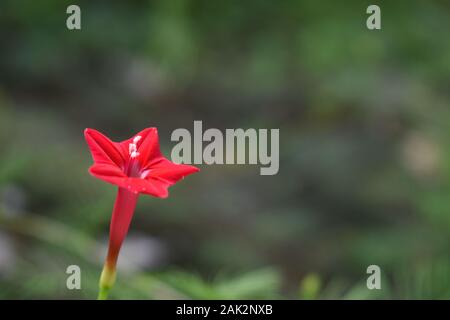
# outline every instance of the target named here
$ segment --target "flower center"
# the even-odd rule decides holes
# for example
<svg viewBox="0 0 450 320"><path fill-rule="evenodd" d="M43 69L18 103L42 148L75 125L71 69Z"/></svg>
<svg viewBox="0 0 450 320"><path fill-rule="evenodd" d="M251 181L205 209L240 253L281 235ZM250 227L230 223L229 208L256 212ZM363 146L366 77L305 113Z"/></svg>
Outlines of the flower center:
<svg viewBox="0 0 450 320"><path fill-rule="evenodd" d="M138 150L137 143L143 138L140 136L136 136L129 145L129 153L130 159L126 166L125 171L126 175L130 177L139 177L140 173L140 164L137 158L138 158L140 154L137 150Z"/></svg>
<svg viewBox="0 0 450 320"><path fill-rule="evenodd" d="M135 158L139 156L140 154L137 150L137 144L141 139L143 137L139 136L136 136L133 140L133 142L129 144L129 154L131 158Z"/></svg>

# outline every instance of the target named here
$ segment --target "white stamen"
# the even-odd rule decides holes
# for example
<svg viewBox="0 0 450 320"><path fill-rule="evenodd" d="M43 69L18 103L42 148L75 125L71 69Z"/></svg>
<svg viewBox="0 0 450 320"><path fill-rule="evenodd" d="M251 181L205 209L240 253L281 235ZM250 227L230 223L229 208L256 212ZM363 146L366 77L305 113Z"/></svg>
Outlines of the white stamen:
<svg viewBox="0 0 450 320"><path fill-rule="evenodd" d="M129 154L132 155L130 154L136 150L136 146L135 144L131 144L130 142L129 147Z"/></svg>
<svg viewBox="0 0 450 320"><path fill-rule="evenodd" d="M130 143L129 146L129 153L131 158L135 158L139 156L140 154L141 153L137 152L137 144L141 139L143 137L139 136L137 136L133 139L133 143Z"/></svg>
<svg viewBox="0 0 450 320"><path fill-rule="evenodd" d="M140 153L135 151L134 151L130 154L131 158L135 158L140 155Z"/></svg>
<svg viewBox="0 0 450 320"><path fill-rule="evenodd" d="M133 139L133 143L136 144L140 141L142 137L141 136L137 136Z"/></svg>

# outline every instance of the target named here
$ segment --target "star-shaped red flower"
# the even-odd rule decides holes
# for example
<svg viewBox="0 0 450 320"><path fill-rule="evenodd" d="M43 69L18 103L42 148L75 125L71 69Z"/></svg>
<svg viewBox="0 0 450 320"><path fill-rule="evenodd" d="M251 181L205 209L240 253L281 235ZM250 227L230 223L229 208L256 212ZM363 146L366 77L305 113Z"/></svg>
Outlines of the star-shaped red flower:
<svg viewBox="0 0 450 320"><path fill-rule="evenodd" d="M114 142L99 132L93 129L85 129L85 137L93 157L94 163L89 170L92 175L107 182L111 183L135 193L142 193L165 199L168 195L168 187L174 184L179 180L188 175L200 170L193 166L173 163L164 157L160 151L158 133L156 128L148 128L143 130L131 138L121 142Z"/></svg>

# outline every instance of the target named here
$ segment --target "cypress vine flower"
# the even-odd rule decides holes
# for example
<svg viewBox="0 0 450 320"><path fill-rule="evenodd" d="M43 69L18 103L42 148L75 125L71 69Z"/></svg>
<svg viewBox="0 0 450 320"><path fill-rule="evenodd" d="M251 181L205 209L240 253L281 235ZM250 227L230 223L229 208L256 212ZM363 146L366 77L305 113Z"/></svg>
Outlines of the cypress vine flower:
<svg viewBox="0 0 450 320"><path fill-rule="evenodd" d="M146 194L161 198L168 198L168 188L187 175L200 171L194 166L172 163L161 154L157 130L156 128L146 128L131 138L121 142L114 142L99 132L93 129L86 129L84 133L86 141L93 157L94 164L90 167L89 172L95 177L118 186L118 191L114 206L110 225L109 248L99 284L99 299L106 299L109 291L114 284L116 276L116 265L120 249L126 235L140 194Z"/></svg>

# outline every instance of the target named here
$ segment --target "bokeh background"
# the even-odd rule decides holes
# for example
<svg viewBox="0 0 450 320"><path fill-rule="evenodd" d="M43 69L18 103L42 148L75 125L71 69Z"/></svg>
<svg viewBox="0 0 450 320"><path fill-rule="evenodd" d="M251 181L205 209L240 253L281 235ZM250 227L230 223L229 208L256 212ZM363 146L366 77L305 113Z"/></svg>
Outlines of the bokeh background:
<svg viewBox="0 0 450 320"><path fill-rule="evenodd" d="M258 165L201 165L202 171L171 188L170 198L164 200L142 196L120 257L118 282L110 296L115 299L242 298L337 299L450 298L450 40L450 1L438 1L236 1L63 1L1 0L0 5L0 298L38 299L94 299L106 249L109 222L116 188L88 175L91 158L83 137L83 129L92 126L118 141L127 138L144 127L158 126L164 155L171 156L170 132L179 127L193 130L193 120L202 120L204 128L280 128L280 172L274 176L260 176ZM366 27L366 6L376 2L382 9L382 31L369 31ZM67 5L78 4L82 12L82 31L66 30ZM373 263L382 269L382 291L366 289L366 268ZM82 273L82 291L66 289L67 265L80 265Z"/></svg>

